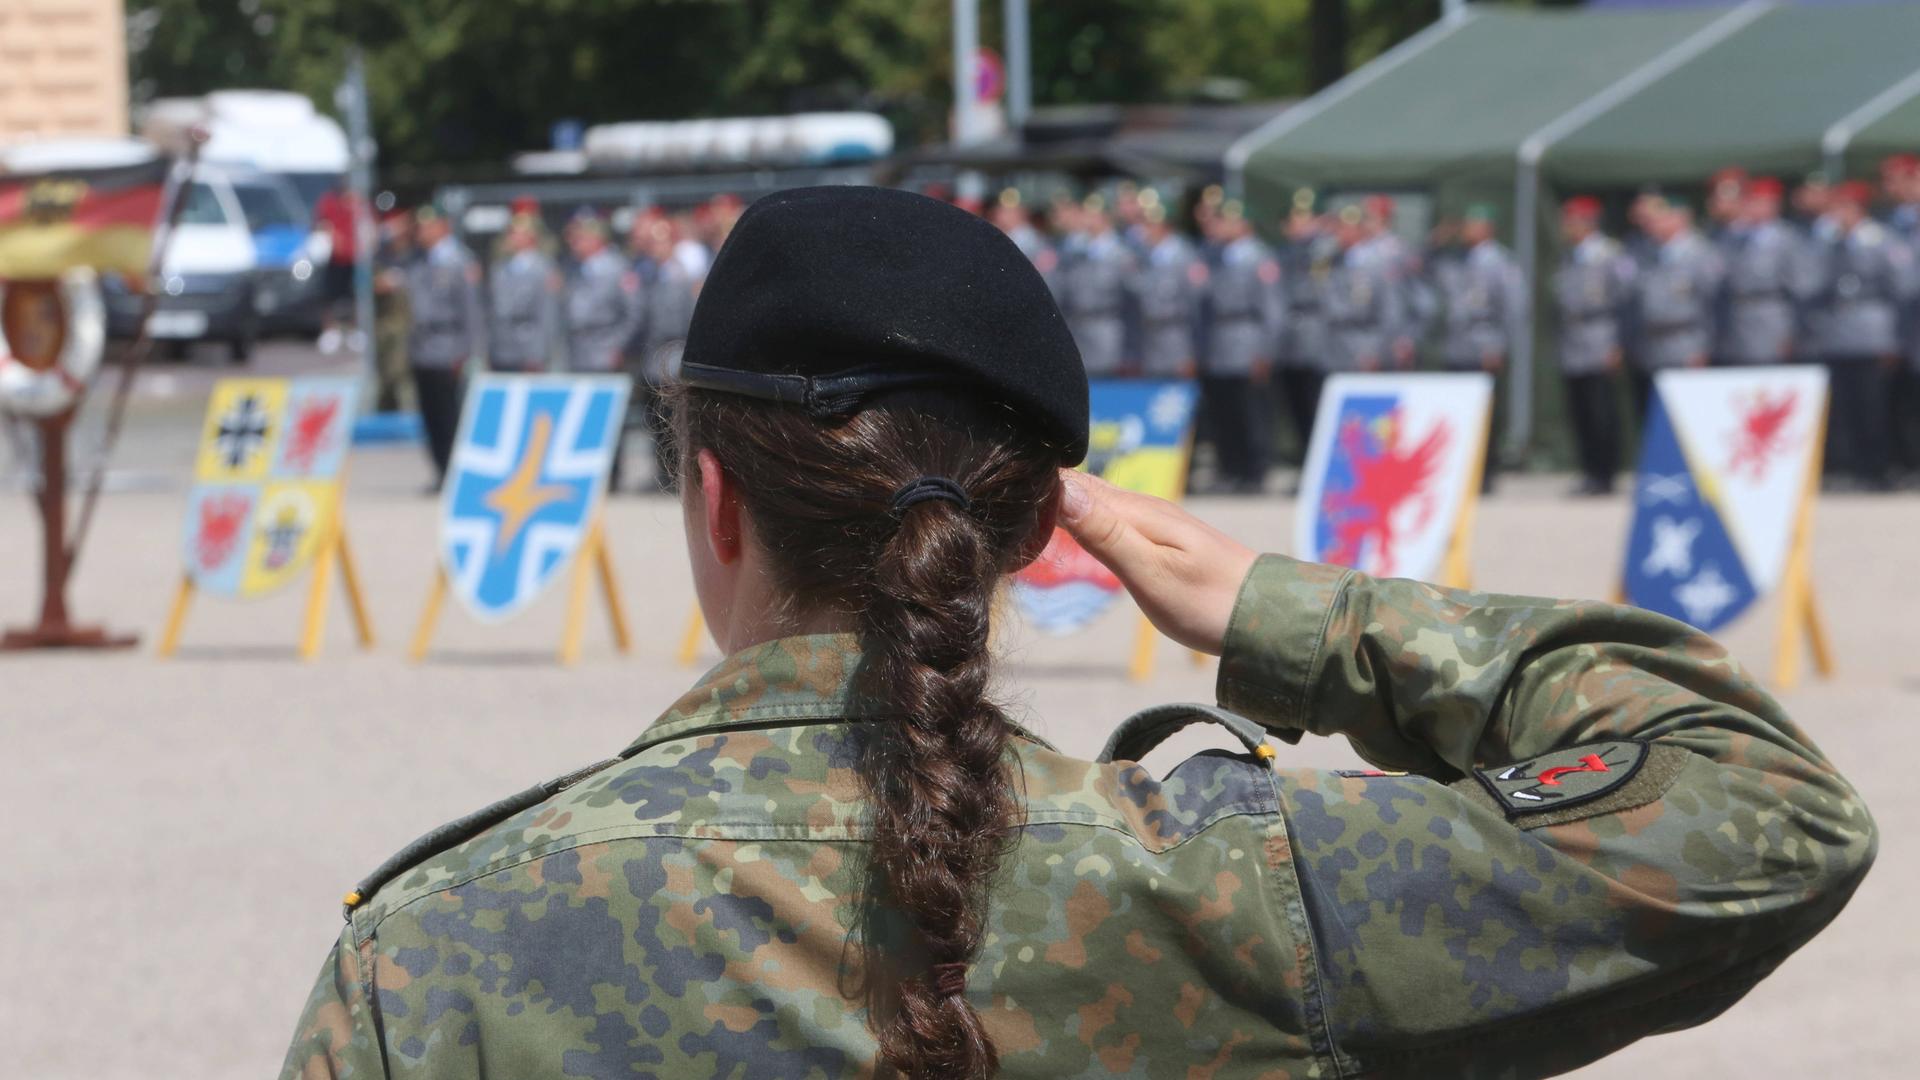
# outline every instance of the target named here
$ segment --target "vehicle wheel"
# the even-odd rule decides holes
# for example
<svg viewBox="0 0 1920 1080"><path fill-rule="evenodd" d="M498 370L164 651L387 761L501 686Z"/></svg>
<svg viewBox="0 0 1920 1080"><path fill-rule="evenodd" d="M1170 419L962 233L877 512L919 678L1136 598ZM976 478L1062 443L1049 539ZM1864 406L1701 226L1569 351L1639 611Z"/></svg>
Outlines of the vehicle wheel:
<svg viewBox="0 0 1920 1080"><path fill-rule="evenodd" d="M174 362L186 362L189 357L190 343L185 340L167 340L161 347L165 358Z"/></svg>
<svg viewBox="0 0 1920 1080"><path fill-rule="evenodd" d="M255 338L251 332L241 336L228 340L229 359L231 364L240 365L247 363L251 357Z"/></svg>

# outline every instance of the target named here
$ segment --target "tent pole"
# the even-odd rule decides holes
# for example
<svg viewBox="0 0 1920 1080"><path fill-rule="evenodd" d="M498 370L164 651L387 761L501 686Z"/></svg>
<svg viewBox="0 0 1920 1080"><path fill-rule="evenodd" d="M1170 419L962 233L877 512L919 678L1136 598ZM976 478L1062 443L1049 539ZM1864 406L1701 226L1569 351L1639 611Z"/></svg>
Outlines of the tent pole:
<svg viewBox="0 0 1920 1080"><path fill-rule="evenodd" d="M1532 419L1535 333L1537 324L1536 282L1539 258L1539 237L1538 206L1540 190L1538 156L1529 157L1523 148L1516 174L1514 228L1515 245L1522 281L1528 296L1518 332L1510 350L1508 387L1508 428L1504 438L1509 453L1523 453L1532 436Z"/></svg>
<svg viewBox="0 0 1920 1080"><path fill-rule="evenodd" d="M1529 290L1537 300L1538 212L1541 181L1541 164L1547 151L1555 144L1771 11L1771 5L1761 0L1748 0L1659 54L1596 95L1544 125L1521 142L1516 157L1515 203L1516 253ZM1533 351L1537 304L1529 302L1520 337L1513 350L1513 371L1509 383L1508 450L1522 453L1533 436Z"/></svg>
<svg viewBox="0 0 1920 1080"><path fill-rule="evenodd" d="M1822 134L1823 167L1829 182L1839 182L1846 174L1846 153L1858 133L1920 95L1920 69L1884 90L1836 122Z"/></svg>

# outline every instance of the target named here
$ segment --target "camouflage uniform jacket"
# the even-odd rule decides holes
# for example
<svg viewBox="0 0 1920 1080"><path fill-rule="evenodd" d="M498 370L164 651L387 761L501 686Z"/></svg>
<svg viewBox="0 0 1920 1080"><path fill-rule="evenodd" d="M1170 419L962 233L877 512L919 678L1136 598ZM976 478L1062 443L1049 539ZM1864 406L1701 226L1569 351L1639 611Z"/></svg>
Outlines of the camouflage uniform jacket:
<svg viewBox="0 0 1920 1080"><path fill-rule="evenodd" d="M1860 799L1781 709L1708 639L1665 617L1613 606L1457 592L1269 555L1249 575L1232 619L1218 680L1221 703L1252 718L1240 736L1254 752L1205 751L1158 781L1136 763L1075 760L1020 732L1011 753L1027 816L992 899L988 934L965 988L1000 1049L1005 1077L1237 1077L1532 1076L1571 1068L1645 1035L1699 1023L1722 1012L1839 912L1874 856L1875 829ZM886 955L893 919L861 904L862 814L853 765L863 707L849 688L859 657L849 638L825 636L768 642L727 659L615 760L531 792L518 812L443 839L355 906L298 1025L284 1077L658 1076L807 1078L873 1075L862 958ZM1294 742L1304 733L1345 735L1386 773L1286 768L1265 738Z"/></svg>

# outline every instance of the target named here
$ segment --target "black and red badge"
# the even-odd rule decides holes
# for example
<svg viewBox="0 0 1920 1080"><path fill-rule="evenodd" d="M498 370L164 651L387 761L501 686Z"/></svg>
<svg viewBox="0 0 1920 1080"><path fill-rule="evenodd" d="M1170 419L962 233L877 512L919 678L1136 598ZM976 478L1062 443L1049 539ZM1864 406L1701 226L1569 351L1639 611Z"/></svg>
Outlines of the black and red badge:
<svg viewBox="0 0 1920 1080"><path fill-rule="evenodd" d="M1475 775L1510 816L1567 808L1600 798L1624 786L1644 764L1648 751L1645 743L1624 740L1583 744L1508 765L1474 769Z"/></svg>

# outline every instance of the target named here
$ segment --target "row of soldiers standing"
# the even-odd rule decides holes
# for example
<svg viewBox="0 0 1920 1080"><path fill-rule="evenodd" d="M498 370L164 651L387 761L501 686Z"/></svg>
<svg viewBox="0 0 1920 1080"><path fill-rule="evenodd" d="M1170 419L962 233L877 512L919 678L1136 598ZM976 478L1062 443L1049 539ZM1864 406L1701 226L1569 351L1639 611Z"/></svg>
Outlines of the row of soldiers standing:
<svg viewBox="0 0 1920 1080"><path fill-rule="evenodd" d="M1120 229L1100 198L1058 203L1049 210L1056 240L1042 238L1011 193L994 210L995 221L1029 254L1052 286L1092 377L1198 377L1202 392L1202 430L1215 449L1220 490L1263 491L1274 452L1273 430L1281 399L1303 449L1310 441L1322 385L1330 372L1410 369L1429 330L1440 329L1439 357L1446 369L1500 372L1523 320L1528 296L1511 257L1495 240L1492 213L1477 207L1459 228L1459 244L1425 266L1392 230L1392 201L1381 197L1323 214L1310 191L1296 195L1279 250L1260 240L1239 202L1208 194L1196 206L1197 247L1171 228L1162 202L1149 197L1136 222Z"/></svg>
<svg viewBox="0 0 1920 1080"><path fill-rule="evenodd" d="M1885 188L1895 208L1885 224L1870 214L1876 192L1863 180L1830 185L1811 180L1794 194L1798 223L1786 217L1784 184L1725 170L1709 186L1707 231L1697 227L1690 209L1653 192L1641 193L1628 213L1634 231L1622 242L1601 231L1601 206L1594 198L1570 198L1561 209L1566 253L1553 283L1559 318L1559 346L1587 491L1609 490L1620 458L1617 380L1625 373L1636 415L1645 417L1656 372L1685 367L1818 363L1828 368L1831 400L1826 457L1829 474L1838 485L1887 490L1895 449L1908 469L1920 465L1919 449L1907 435L1920 412L1920 275L1914 246L1920 241L1920 162L1910 172L1890 171Z"/></svg>
<svg viewBox="0 0 1920 1080"><path fill-rule="evenodd" d="M1148 188L1117 215L1097 196L1050 207L1051 238L1038 231L1013 193L1004 194L991 215L1047 276L1093 377L1197 377L1202 385L1202 428L1215 448L1222 489L1261 490L1273 452L1277 394L1304 449L1310 441L1322 383L1330 372L1411 369L1425 351L1441 369L1503 374L1529 321L1530 287L1512 253L1498 241L1495 212L1483 204L1437 229L1426 251L1415 251L1393 231L1394 202L1378 196L1323 214L1312 191L1297 192L1277 250L1258 238L1239 204L1210 192L1196 205L1197 245L1171 228L1163 205ZM1804 185L1793 202L1804 223L1787 220L1781 183L1723 173L1710 186L1711 235L1696 227L1689 207L1648 191L1632 202L1628 240L1614 240L1601 231L1602 204L1588 196L1569 199L1562 209L1564 256L1551 281L1554 324L1585 495L1611 492L1623 456L1622 380L1636 418L1645 418L1655 372L1679 367L1800 362L1827 365L1833 392L1827 463L1849 483L1877 490L1890 485L1889 454L1920 468L1920 441L1904 438L1920 409L1920 161L1896 159L1907 167L1886 170L1883 183L1894 208L1885 224L1869 215L1875 192L1864 182ZM1499 460L1492 444L1503 423L1504 393L1496 393L1486 461L1489 485Z"/></svg>
<svg viewBox="0 0 1920 1080"><path fill-rule="evenodd" d="M675 371L706 261L663 213L637 215L624 252L612 242L607 221L589 210L574 215L563 232L567 258L560 260L534 206L518 205L485 270L439 211L429 207L388 221L375 286L383 302L380 333L383 398L396 398L399 379L409 377L438 479L444 477L457 431L465 376L473 371L627 373L635 376L635 407L653 434L657 484L671 478L660 393ZM613 483L620 484L622 454L616 450Z"/></svg>

